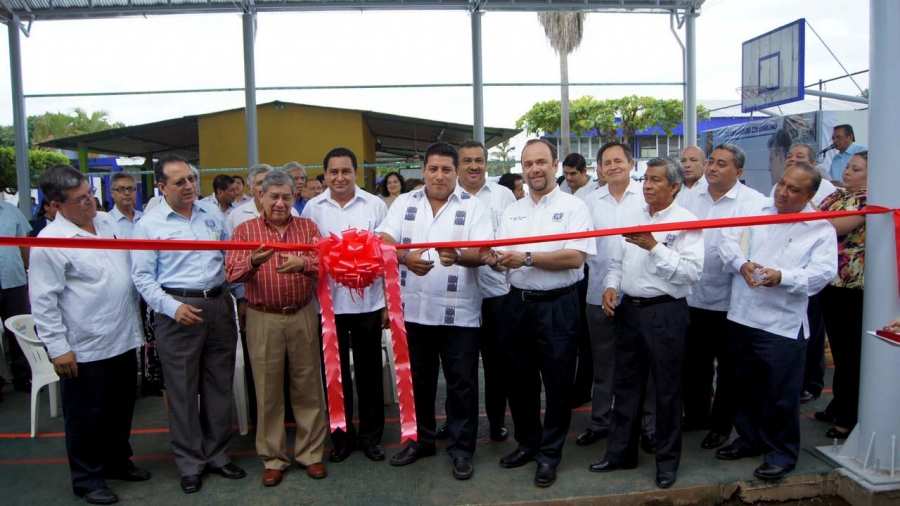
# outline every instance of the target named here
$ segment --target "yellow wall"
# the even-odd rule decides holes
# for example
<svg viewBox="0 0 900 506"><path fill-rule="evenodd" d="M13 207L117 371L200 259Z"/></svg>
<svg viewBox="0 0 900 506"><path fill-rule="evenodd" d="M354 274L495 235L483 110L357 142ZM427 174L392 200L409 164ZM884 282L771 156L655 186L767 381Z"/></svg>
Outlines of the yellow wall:
<svg viewBox="0 0 900 506"><path fill-rule="evenodd" d="M375 142L359 111L333 109L285 103L259 105L257 109L260 162L277 167L294 160L304 165L320 165L327 152L336 147L345 147L356 153L360 163L375 163ZM245 113L242 109L200 116L198 123L200 146L200 168L242 168L246 166L246 142ZM217 173L207 173L202 176L203 195L209 195L212 190L212 181ZM365 171L359 170L357 182L361 186L365 185ZM322 173L322 169L312 169L307 171L310 178Z"/></svg>

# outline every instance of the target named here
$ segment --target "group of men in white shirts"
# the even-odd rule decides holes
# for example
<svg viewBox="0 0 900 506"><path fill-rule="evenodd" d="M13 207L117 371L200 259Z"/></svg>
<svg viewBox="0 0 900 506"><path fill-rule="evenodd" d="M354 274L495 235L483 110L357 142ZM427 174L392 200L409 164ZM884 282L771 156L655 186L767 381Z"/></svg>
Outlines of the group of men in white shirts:
<svg viewBox="0 0 900 506"><path fill-rule="evenodd" d="M437 453L435 402L441 366L447 385L448 451L457 480L473 476L478 412L478 357L482 355L491 439L502 442L508 436L503 415L508 399L517 448L499 462L502 468L517 468L536 461L535 485L553 486L570 424L581 315L577 286L588 263L587 318L594 360L592 423L576 443L585 447L608 435L607 452L589 470L607 472L636 466L642 432L654 431L657 487L668 488L675 482L681 454L682 418L695 412L708 423L714 357L719 363L716 402L740 387L745 396L720 408L730 426L710 430L726 442L733 422L740 436L715 456L727 460L764 454L757 477L776 480L794 467L799 449L798 401L790 393L807 340L806 298L821 289L836 273L835 231L824 221L751 227L747 241L742 229L657 231L584 239L557 239L503 247L408 249L403 244L513 239L734 216L813 211L809 204L822 180L813 166L799 162L782 175L770 200L739 182L745 156L739 147L725 144L712 150L703 179L692 157L705 158L699 147L686 148L682 163L667 157L650 160L643 185L631 179L634 161L630 146L613 141L600 148L597 164L606 184L576 197L556 185L559 162L554 144L535 138L522 149L522 169L530 194L517 201L509 190L486 180L486 148L473 140L456 148L440 141L430 146L423 157L424 188L401 195L390 209L356 185L356 158L342 147L325 156L326 191L306 203L300 220L311 219L321 237L351 228L372 231L397 247L419 434L389 460L392 466L405 466ZM353 406L348 347L353 348L361 428L333 432L332 462L341 462L359 447L371 461L383 461L381 397L380 329L387 321L380 281L362 297L351 297L347 288L333 285L346 405ZM134 256L133 277L153 309L166 314L166 328L195 324L204 316L188 302L215 299L226 289L223 256L193 252L202 262L156 252ZM237 209L215 218L213 206L196 204L196 178L182 160L166 160L155 171L166 205L142 218L138 238L230 238ZM209 436L210 426L230 422L197 418L223 410L219 407L198 413L190 387L178 397L187 404L172 414L173 446L185 493L199 490L201 473L212 472L239 479L246 473L223 456L229 437L215 430L216 441L193 441ZM70 273L44 249L34 250L32 273L54 272L55 278L32 274L32 305L44 312L37 331L60 342L68 337L58 287ZM290 178L268 177L272 167L256 166L247 174L254 200L245 204L258 226L290 224L297 191ZM102 237L103 216L89 216L81 195L91 190L70 172L46 182L64 218L41 235ZM96 471L73 465L73 490L91 503L110 504L114 497ZM265 485L278 485L286 464L267 461L273 443L258 435L257 448L266 465ZM136 480L150 477L132 465L126 430L115 474ZM220 361L228 371L214 398L220 403L229 395L237 328ZM70 347L48 345L54 364L66 379L81 356L62 360ZM293 269L278 267L278 273L314 276L318 261L310 255ZM307 454L301 464L312 479L326 476L325 467ZM249 269L262 269L272 254L261 248L247 258ZM122 265L96 264L97 275L121 275ZM174 213L185 217L184 233L167 231ZM704 370L699 380L682 381L687 370ZM197 269L192 279L176 278L178 269ZM313 389L321 389L322 374L307 375ZM236 317L229 304L217 309L225 319ZM159 278L182 279L189 285L172 287ZM707 405L693 407L687 397L706 398ZM294 305L278 309L285 315L301 310ZM541 421L541 390L545 392L545 416ZM776 363L777 375L759 364ZM105 300L105 294L95 293L95 304ZM70 447L70 463L80 459Z"/></svg>

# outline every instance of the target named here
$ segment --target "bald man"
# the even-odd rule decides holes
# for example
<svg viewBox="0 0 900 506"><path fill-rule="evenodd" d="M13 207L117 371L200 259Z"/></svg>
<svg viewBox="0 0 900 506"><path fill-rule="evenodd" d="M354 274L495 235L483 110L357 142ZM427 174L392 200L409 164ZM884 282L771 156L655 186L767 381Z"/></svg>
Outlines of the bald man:
<svg viewBox="0 0 900 506"><path fill-rule="evenodd" d="M682 151L680 160L685 170L685 177L683 186L676 199L679 204L683 203L685 197L692 191L707 184L704 175L704 169L706 161L706 157L704 151L697 146L692 145L687 147Z"/></svg>

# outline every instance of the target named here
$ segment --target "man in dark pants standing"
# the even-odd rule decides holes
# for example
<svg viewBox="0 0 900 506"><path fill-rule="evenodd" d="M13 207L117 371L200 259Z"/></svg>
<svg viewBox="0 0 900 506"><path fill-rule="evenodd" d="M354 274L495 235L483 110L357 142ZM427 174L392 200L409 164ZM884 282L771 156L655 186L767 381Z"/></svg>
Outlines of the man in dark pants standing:
<svg viewBox="0 0 900 506"><path fill-rule="evenodd" d="M617 326L615 378L613 387L615 402L608 445L604 458L588 467L592 472L607 472L635 467L637 463L642 408L648 376L652 375L656 390L656 485L661 488L669 488L674 484L680 462L683 408L681 379L686 334L690 319L686 296L700 277L704 256L702 231L674 231L626 234L612 255L605 284L607 288L603 295L603 309L609 315L615 315L622 324ZM648 162L643 189L646 204L641 223L646 225L697 220L674 200L684 181L684 170L680 163L670 158L655 158Z"/></svg>
<svg viewBox="0 0 900 506"><path fill-rule="evenodd" d="M79 249L37 248L32 253L32 267L30 271L30 294L37 331L61 380L67 449L74 493L93 504L113 504L119 499L107 486L106 479L142 481L150 478L150 472L134 466L129 441L136 389L137 359L135 350L144 344L138 310L138 297L130 275L130 259L127 251L108 249ZM92 196L93 190L80 172L69 166L57 166L44 171L40 180L41 189L49 202L58 211L57 218L40 233L42 238L114 239L118 233L116 222L106 213L98 214Z"/></svg>
<svg viewBox="0 0 900 506"><path fill-rule="evenodd" d="M28 313L28 289L26 281L26 269L28 269L29 247L0 247L0 317L4 321L10 317ZM31 388L30 383L31 373L28 363L13 334L4 327L3 331L8 343L8 351L12 364L12 374L13 384L16 391L29 392ZM17 207L9 203L0 201L0 236L13 237L25 237L33 230L22 213ZM0 401L2 401L2 389L5 381L0 375ZM1 364L0 370L6 371L6 364Z"/></svg>
<svg viewBox="0 0 900 506"><path fill-rule="evenodd" d="M590 238L510 246L496 251L484 247L480 253L482 262L506 273L511 288L501 310L507 323L501 327L500 336L508 394L518 448L500 461L501 467L516 468L536 459L535 485L549 488L556 480L556 469L562 457L562 448L570 426L573 383L580 322L578 294L575 285L583 276L584 258L595 253L595 243ZM531 191L528 196L507 207L503 214L497 239L537 236L587 231L591 229L591 220L586 205L579 199L560 190L554 178L559 165L555 146L543 140L529 140L522 152L523 173ZM541 381L546 393L546 409L543 426L541 422Z"/></svg>

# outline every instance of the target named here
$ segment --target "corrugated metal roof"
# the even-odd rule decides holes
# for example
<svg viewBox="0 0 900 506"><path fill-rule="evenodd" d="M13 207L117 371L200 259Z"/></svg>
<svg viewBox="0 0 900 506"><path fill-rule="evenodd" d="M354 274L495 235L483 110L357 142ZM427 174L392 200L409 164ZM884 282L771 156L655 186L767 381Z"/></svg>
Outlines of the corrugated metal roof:
<svg viewBox="0 0 900 506"><path fill-rule="evenodd" d="M525 12L550 11L613 12L656 12L661 13L700 7L706 0L475 0L238 0L3 0L0 16L5 24L14 16L22 20L76 19L171 14L185 14L239 12L251 10L256 12L366 10L467 10Z"/></svg>

